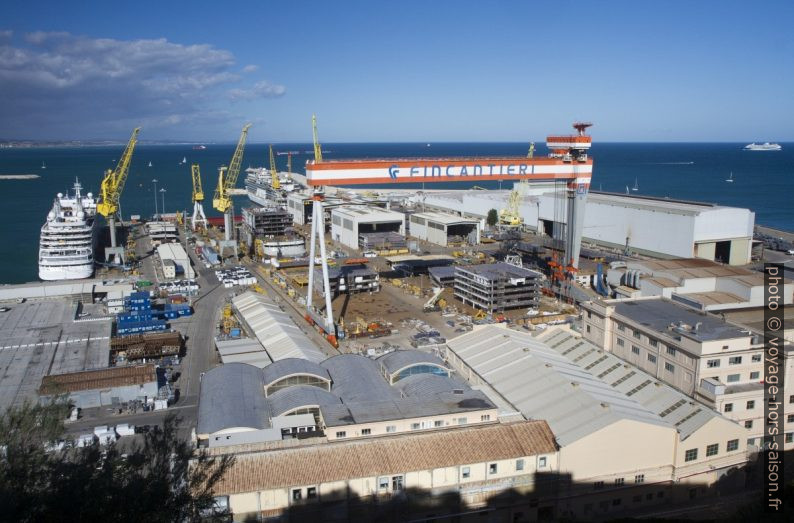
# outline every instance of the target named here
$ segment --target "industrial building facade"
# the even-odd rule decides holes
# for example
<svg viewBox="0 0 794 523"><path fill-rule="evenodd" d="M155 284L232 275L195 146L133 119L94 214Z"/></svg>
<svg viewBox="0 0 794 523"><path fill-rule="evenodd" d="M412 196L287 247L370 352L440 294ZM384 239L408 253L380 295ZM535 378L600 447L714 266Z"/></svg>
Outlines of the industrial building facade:
<svg viewBox="0 0 794 523"><path fill-rule="evenodd" d="M480 243L481 221L476 219L466 218L445 213L431 212L413 213L409 218L410 236L438 245L445 246L452 244L461 245L465 244L476 245Z"/></svg>
<svg viewBox="0 0 794 523"><path fill-rule="evenodd" d="M122 403L137 400L145 400L157 398L159 389L157 372L153 363L139 366L116 367L64 374L45 376L42 381L39 393L44 401L60 394L68 394L70 403L79 408L88 408L104 406L118 406Z"/></svg>
<svg viewBox="0 0 794 523"><path fill-rule="evenodd" d="M539 288L541 273L502 262L498 263L455 267L454 286L454 296L466 304L489 313L525 307L529 308L537 305L539 297Z"/></svg>
<svg viewBox="0 0 794 523"><path fill-rule="evenodd" d="M624 300L605 300L583 304L584 313L583 326L585 339L687 395L706 404L747 429L747 445L760 446L762 442L764 407L764 356L763 337L737 325L727 322L716 316L701 312L664 298L643 298ZM794 429L788 429L785 437L786 449L794 448ZM793 363L786 350L783 360L788 374ZM784 408L786 415L794 414L794 403L787 401Z"/></svg>
<svg viewBox="0 0 794 523"><path fill-rule="evenodd" d="M163 271L173 272L174 275L181 274L186 278L195 278L195 273L191 261L182 245L178 243L164 243L157 246L157 253L161 261ZM173 267L166 263L166 260L171 260ZM165 265L169 265L168 269Z"/></svg>
<svg viewBox="0 0 794 523"><path fill-rule="evenodd" d="M340 207L331 209L331 236L333 240L353 249L360 249L359 238L361 234L388 232L395 233L405 236L405 215L399 212L382 209L377 207L356 206Z"/></svg>

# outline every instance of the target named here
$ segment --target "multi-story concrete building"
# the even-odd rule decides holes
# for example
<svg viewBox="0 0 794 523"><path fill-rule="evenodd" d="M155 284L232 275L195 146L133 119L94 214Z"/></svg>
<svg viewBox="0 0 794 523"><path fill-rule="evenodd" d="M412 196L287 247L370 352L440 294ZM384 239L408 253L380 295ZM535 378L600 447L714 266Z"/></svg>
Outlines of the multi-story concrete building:
<svg viewBox="0 0 794 523"><path fill-rule="evenodd" d="M496 263L455 267L454 285L454 296L462 302L489 313L525 307L533 307L537 305L539 296L539 282L542 275L538 272L502 262Z"/></svg>
<svg viewBox="0 0 794 523"><path fill-rule="evenodd" d="M763 431L764 401L764 349L762 336L718 317L663 298L638 298L640 299L602 300L583 304L583 336L587 340L688 395L714 408L730 419L735 420L748 429L748 444L760 445Z"/></svg>

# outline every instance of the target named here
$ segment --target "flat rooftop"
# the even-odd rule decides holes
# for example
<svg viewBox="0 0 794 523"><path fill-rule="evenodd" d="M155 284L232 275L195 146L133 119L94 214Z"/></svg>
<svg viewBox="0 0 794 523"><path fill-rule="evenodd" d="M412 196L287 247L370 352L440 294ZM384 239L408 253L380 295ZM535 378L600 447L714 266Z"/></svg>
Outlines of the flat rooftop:
<svg viewBox="0 0 794 523"><path fill-rule="evenodd" d="M33 300L20 304L12 304L9 311L0 314L0 368L4 369L0 377L0 411L14 405L19 405L26 400L37 401L37 392L44 376L52 374L61 374L106 368L109 361L109 340L112 326L110 319L75 322L76 304L66 298L65 299Z"/></svg>
<svg viewBox="0 0 794 523"><path fill-rule="evenodd" d="M405 217L403 213L384 209L379 207L356 205L333 208L331 214L337 214L351 218L359 222L365 223L375 221L379 222L404 221Z"/></svg>
<svg viewBox="0 0 794 523"><path fill-rule="evenodd" d="M536 278L542 276L539 272L509 264L504 262L496 262L498 263L461 266L457 266L455 270L460 270L470 272L490 280L506 277L523 278Z"/></svg>
<svg viewBox="0 0 794 523"><path fill-rule="evenodd" d="M421 212L412 214L412 216L426 219L427 220L447 225L464 224L475 224L479 223L479 220L470 218L466 218L451 214L436 212Z"/></svg>
<svg viewBox="0 0 794 523"><path fill-rule="evenodd" d="M614 305L616 313L634 322L666 335L674 335L678 334L702 342L740 338L748 336L744 329L708 314L698 312L688 307L663 298L647 299L619 301L615 300L606 302ZM682 328L671 329L671 326L678 326L681 321Z"/></svg>

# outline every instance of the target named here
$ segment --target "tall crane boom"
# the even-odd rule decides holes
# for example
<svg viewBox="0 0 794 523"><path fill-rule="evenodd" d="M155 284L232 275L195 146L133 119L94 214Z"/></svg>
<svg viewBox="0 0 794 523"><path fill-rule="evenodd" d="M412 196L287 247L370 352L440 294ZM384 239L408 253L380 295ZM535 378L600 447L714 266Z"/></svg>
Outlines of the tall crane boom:
<svg viewBox="0 0 794 523"><path fill-rule="evenodd" d="M271 183L274 190L280 189L280 184L276 167L275 158L272 143L269 147L270 165Z"/></svg>
<svg viewBox="0 0 794 523"><path fill-rule="evenodd" d="M252 124L246 124L243 128L230 164L228 168L222 167L219 174L218 186L216 187L213 199L213 207L220 212L225 213L231 206L231 197L229 192L236 184L239 175L242 158L248 131Z"/></svg>
<svg viewBox="0 0 794 523"><path fill-rule="evenodd" d="M313 140L314 147L314 151L315 163L319 163L322 162L322 152L318 137L317 125L316 120L316 115L312 115Z"/></svg>
<svg viewBox="0 0 794 523"><path fill-rule="evenodd" d="M101 201L97 206L97 212L107 218L115 216L118 211L120 197L124 187L129 171L132 156L137 140L140 128L135 128L120 159L117 164L114 170L107 170L101 183L100 194Z"/></svg>
<svg viewBox="0 0 794 523"><path fill-rule="evenodd" d="M194 231L200 226L206 227L207 222L205 213L203 209L203 205L204 195L201 182L199 164L191 164L191 170L192 184L193 190L192 197L194 204L194 210L191 219L191 226Z"/></svg>

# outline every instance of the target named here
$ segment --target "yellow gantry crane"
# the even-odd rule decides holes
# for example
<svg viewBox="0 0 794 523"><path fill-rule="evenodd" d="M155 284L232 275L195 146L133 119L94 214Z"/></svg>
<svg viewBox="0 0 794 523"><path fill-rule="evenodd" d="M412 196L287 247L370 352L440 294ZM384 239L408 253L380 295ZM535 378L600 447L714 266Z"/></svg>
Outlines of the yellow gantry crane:
<svg viewBox="0 0 794 523"><path fill-rule="evenodd" d="M313 137L314 151L315 163L319 163L322 162L322 152L318 137L316 115L313 114L312 117Z"/></svg>
<svg viewBox="0 0 794 523"><path fill-rule="evenodd" d="M126 259L124 248L118 246L115 226L116 218L119 214L119 203L129 171L132 156L137 140L140 128L135 128L120 159L113 170L107 170L101 183L100 194L100 201L97 205L97 211L106 218L110 231L111 246L105 249L106 262L111 260L115 263L125 263Z"/></svg>
<svg viewBox="0 0 794 523"><path fill-rule="evenodd" d="M532 158L534 157L535 143L531 141L527 156L527 158Z"/></svg>
<svg viewBox="0 0 794 523"><path fill-rule="evenodd" d="M272 143L269 147L270 170L272 187L275 191L280 189L280 182L278 176L273 148Z"/></svg>
<svg viewBox="0 0 794 523"><path fill-rule="evenodd" d="M192 199L194 203L194 208L191 220L191 228L195 231L200 227L206 229L207 223L207 219L203 207L204 195L201 182L200 173L200 169L198 164L191 164L192 188L193 188Z"/></svg>
<svg viewBox="0 0 794 523"><path fill-rule="evenodd" d="M499 211L499 223L502 225L513 226L517 226L521 225L523 221L521 216L519 207L520 199L520 194L517 188L514 188L510 193L507 207Z"/></svg>
<svg viewBox="0 0 794 523"><path fill-rule="evenodd" d="M213 198L213 207L220 212L224 214L225 238L226 246L230 245L235 246L231 235L234 223L230 190L235 187L240 170L247 134L251 124L246 124L243 128L234 153L229 166L224 166L219 169L219 174L218 183Z"/></svg>

